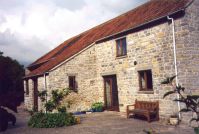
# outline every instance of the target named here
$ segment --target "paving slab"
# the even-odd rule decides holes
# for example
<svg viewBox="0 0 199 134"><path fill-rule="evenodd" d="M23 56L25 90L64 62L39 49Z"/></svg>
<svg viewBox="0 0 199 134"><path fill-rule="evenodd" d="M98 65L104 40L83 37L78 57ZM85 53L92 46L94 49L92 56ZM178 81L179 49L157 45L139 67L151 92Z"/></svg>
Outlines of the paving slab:
<svg viewBox="0 0 199 134"><path fill-rule="evenodd" d="M82 115L80 115L81 120L81 124L78 124L73 126L58 128L31 128L27 126L27 123L30 117L30 115L21 107L19 108L19 113L16 114L17 120L16 126L12 126L10 123L8 130L6 132L2 132L2 134L144 134L146 133L142 131L145 129L147 130L152 129L158 134L194 134L194 132L192 128L184 124L183 124L176 126L166 125L156 121L149 123L146 121L141 120L132 118L128 119L126 119L125 115L121 113L117 112L113 112L107 111L99 113L94 113Z"/></svg>

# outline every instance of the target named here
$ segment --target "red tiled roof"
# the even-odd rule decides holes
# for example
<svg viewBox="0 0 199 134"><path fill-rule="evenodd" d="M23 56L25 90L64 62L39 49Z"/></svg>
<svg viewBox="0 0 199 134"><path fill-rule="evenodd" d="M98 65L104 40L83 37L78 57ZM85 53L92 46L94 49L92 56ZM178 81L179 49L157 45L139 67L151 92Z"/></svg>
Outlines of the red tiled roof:
<svg viewBox="0 0 199 134"><path fill-rule="evenodd" d="M65 60L69 58L80 51L98 40L99 40L108 36L113 35L126 30L131 29L140 25L165 16L170 15L175 12L183 9L192 1L190 0L152 0L130 11L115 18L95 27L76 36L67 40L54 49L43 56L31 64L30 66L33 66L38 64L43 63L43 64L26 75L26 77L32 77L30 76L40 75L48 71Z"/></svg>

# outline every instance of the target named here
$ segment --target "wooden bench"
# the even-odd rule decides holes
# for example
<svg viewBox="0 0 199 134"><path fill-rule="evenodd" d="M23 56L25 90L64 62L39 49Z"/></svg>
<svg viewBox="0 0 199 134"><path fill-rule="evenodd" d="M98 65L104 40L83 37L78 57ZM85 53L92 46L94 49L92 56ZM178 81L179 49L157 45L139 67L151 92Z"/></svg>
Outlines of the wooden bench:
<svg viewBox="0 0 199 134"><path fill-rule="evenodd" d="M127 105L127 111L126 109L127 115L127 117L128 119L130 114L142 116L146 117L149 123L151 120L151 118L154 118L154 120L159 120L159 103L158 101L154 102L146 101L138 101L136 98L135 103L134 105ZM131 106L134 106L134 109L130 109Z"/></svg>

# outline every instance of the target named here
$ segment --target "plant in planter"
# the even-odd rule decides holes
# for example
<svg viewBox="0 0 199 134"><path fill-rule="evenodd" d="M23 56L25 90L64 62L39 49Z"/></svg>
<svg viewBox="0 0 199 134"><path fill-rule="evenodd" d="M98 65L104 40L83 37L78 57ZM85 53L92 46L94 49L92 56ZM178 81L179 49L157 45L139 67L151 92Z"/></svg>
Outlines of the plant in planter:
<svg viewBox="0 0 199 134"><path fill-rule="evenodd" d="M163 97L164 98L169 95L173 94L177 94L179 95L179 99L175 99L173 100L184 104L186 106L179 111L180 112L191 112L195 114L195 116L194 117L190 117L190 126L192 122L192 121L196 121L197 124L199 121L199 95L187 95L184 93L185 89L185 88L180 85L175 85L174 86L173 81L176 76L172 76L174 77L169 77L165 79L165 80L160 83L163 84L167 84L171 86L172 88L172 90L165 93ZM194 130L196 134L199 134L199 123L197 127L194 127Z"/></svg>
<svg viewBox="0 0 199 134"><path fill-rule="evenodd" d="M171 115L169 119L169 123L172 125L178 125L179 121L178 114L176 113L172 115Z"/></svg>
<svg viewBox="0 0 199 134"><path fill-rule="evenodd" d="M101 102L95 102L97 103L93 103L91 107L91 108L93 111L94 112L102 112L104 107L103 103Z"/></svg>

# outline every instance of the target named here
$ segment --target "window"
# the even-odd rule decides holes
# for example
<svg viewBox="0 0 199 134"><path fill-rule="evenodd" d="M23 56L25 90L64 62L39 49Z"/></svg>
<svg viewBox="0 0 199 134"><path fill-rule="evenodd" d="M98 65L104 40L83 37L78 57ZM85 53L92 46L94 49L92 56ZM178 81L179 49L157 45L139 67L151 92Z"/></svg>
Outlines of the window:
<svg viewBox="0 0 199 134"><path fill-rule="evenodd" d="M151 70L144 70L142 71L138 71L139 79L139 83L140 91L152 91L153 89L152 74Z"/></svg>
<svg viewBox="0 0 199 134"><path fill-rule="evenodd" d="M117 57L121 56L125 56L127 54L126 43L126 38L124 38L116 40L116 47L117 51L116 49Z"/></svg>
<svg viewBox="0 0 199 134"><path fill-rule="evenodd" d="M76 83L75 76L69 76L69 87L71 90L75 90L76 92Z"/></svg>
<svg viewBox="0 0 199 134"><path fill-rule="evenodd" d="M29 95L29 84L27 79L25 82L25 84L26 92L25 90L26 95Z"/></svg>

